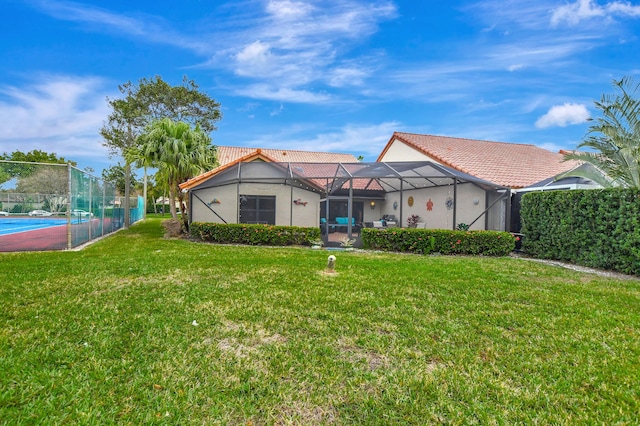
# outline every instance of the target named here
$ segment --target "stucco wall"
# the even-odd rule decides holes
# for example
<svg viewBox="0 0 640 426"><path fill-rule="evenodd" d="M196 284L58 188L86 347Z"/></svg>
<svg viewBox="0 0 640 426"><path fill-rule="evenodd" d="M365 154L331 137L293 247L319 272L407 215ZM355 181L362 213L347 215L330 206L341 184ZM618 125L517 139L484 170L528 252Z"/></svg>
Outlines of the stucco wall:
<svg viewBox="0 0 640 426"><path fill-rule="evenodd" d="M237 223L239 203L238 194L245 195L276 196L276 225L288 225L308 227L319 226L319 194L297 188L293 188L287 185L267 183L266 184L244 183L237 188L235 184L212 188L207 188L193 191L201 200L192 196L192 221L203 222L224 223L222 219L228 223ZM216 198L220 203L213 203L207 206L201 202L210 203ZM300 204L296 205L292 200L299 200L307 205ZM212 212L210 208L215 211L217 215Z"/></svg>
<svg viewBox="0 0 640 426"><path fill-rule="evenodd" d="M421 222L425 222L427 228L448 229L454 229L453 216L453 209L448 209L446 203L448 198L454 199L453 186L426 189L410 190L404 192L402 203L402 216L400 226L407 226L406 219L414 213L421 217ZM485 191L472 184L458 184L457 189L457 199L456 224L463 223L469 224L479 216L485 210ZM387 193L387 199L382 206L381 214L395 215L400 222L400 192ZM484 229L486 220L482 217L474 223L470 229ZM427 204L430 200L432 204L432 210L428 211ZM409 197L413 197L413 206L409 206ZM393 210L394 201L398 203L398 208Z"/></svg>
<svg viewBox="0 0 640 426"><path fill-rule="evenodd" d="M422 161L434 161L432 158L417 150L404 143L394 139L388 149L380 160L381 162Z"/></svg>

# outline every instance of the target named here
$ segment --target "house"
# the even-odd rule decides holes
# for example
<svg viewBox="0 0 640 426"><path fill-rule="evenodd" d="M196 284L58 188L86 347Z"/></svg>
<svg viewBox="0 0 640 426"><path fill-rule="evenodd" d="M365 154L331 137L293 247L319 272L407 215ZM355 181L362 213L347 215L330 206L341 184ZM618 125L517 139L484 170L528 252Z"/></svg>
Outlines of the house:
<svg viewBox="0 0 640 426"><path fill-rule="evenodd" d="M573 169L581 164L575 160L565 161L562 152L555 153L534 145L498 142L430 135L395 132L376 161L414 161L418 160L433 161L471 175L515 190L527 187Z"/></svg>
<svg viewBox="0 0 640 426"><path fill-rule="evenodd" d="M424 227L454 229L460 222L471 225L472 229L505 229L506 212L496 202L508 196L508 188L481 179L431 161L403 162L358 162L352 155L299 151L218 147L221 166L181 184L182 190L189 192L189 220L222 223L261 223L297 226L321 226L328 241L334 233L351 237L358 234L360 227L382 223L388 226L402 226L410 215L419 215Z"/></svg>
<svg viewBox="0 0 640 426"><path fill-rule="evenodd" d="M299 164L308 166L312 163L323 164L355 163L358 159L350 154L346 154L292 150L218 146L217 151L219 166L180 185L182 191L189 191L190 220L220 223L262 223L308 227L320 225L319 195L318 184L310 180L299 184L286 169L288 164Z"/></svg>
<svg viewBox="0 0 640 426"><path fill-rule="evenodd" d="M574 160L564 161L564 151L554 152L529 144L519 144L430 135L395 132L379 156L377 161L403 161L419 159L434 161L471 175L511 188L511 199L502 201L511 204L508 208L509 218L505 219L509 225L507 229L516 233L520 231L520 205L522 196L527 192L537 191L577 189L590 189L598 186L594 183L586 179L572 177L556 178L562 174L586 165Z"/></svg>

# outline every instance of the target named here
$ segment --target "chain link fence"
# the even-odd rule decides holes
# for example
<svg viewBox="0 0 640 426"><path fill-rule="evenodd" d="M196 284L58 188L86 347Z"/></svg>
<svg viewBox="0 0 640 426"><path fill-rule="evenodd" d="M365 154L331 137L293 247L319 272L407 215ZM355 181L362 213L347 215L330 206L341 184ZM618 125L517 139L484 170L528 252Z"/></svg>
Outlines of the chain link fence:
<svg viewBox="0 0 640 426"><path fill-rule="evenodd" d="M73 248L122 228L124 224L124 199L118 196L114 184L91 175L68 164L56 164L17 162L0 160L0 252L16 251L63 250ZM144 218L144 203L142 197L130 199L130 219L131 223Z"/></svg>

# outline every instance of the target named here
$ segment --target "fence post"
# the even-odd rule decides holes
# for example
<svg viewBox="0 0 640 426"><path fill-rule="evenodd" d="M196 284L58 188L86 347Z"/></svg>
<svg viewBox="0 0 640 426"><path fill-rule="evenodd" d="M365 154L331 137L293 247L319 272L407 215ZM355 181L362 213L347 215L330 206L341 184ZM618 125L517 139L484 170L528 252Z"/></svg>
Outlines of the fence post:
<svg viewBox="0 0 640 426"><path fill-rule="evenodd" d="M66 214L67 218L67 248L68 250L72 249L72 241L71 224L72 194L72 169L71 164L69 161L67 164L68 185L67 202L67 210Z"/></svg>

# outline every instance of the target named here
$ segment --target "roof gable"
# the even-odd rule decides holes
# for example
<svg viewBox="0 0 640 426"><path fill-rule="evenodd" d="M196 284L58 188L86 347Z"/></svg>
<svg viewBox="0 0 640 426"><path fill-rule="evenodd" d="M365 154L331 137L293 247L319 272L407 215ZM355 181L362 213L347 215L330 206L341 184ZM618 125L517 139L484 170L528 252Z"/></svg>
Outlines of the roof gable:
<svg viewBox="0 0 640 426"><path fill-rule="evenodd" d="M239 159L248 155L258 152L268 157L274 162L332 163L349 162L356 162L358 159L351 154L346 154L326 152L321 152L281 149L257 148L222 146L217 146L217 158L220 165L224 165L228 163L235 162Z"/></svg>
<svg viewBox="0 0 640 426"><path fill-rule="evenodd" d="M385 155L394 143L403 143L444 165L485 180L512 188L522 188L567 171L580 164L574 161L564 161L563 153L555 153L531 144L522 144L486 141L451 137L395 132L380 155L377 161L384 161Z"/></svg>
<svg viewBox="0 0 640 426"><path fill-rule="evenodd" d="M354 162L358 160L351 154L346 154L292 150L286 150L222 146L217 146L217 160L220 165L216 168L193 178L181 184L180 188L184 190L192 188L214 176L241 162L262 161L278 163L283 162L312 163L329 163Z"/></svg>

